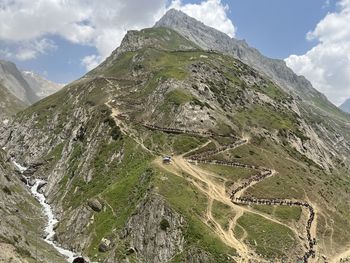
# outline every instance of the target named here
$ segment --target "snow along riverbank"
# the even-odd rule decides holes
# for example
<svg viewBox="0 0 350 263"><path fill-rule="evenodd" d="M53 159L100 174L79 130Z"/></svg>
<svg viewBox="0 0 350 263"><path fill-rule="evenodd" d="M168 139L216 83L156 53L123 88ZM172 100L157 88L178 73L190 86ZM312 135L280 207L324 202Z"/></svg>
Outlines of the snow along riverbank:
<svg viewBox="0 0 350 263"><path fill-rule="evenodd" d="M44 213L48 220L46 226L44 230L46 236L44 240L51 245L61 254L67 259L67 261L71 263L77 256L74 252L67 250L56 244L53 240L55 234L55 229L54 231L55 226L58 222L54 215L51 207L46 201L45 195L39 192L40 186L46 183L44 180L36 179L34 185L31 187L28 185L32 194L39 202L43 208ZM27 169L27 168L19 164L14 160L12 160L13 163L18 170L23 174Z"/></svg>

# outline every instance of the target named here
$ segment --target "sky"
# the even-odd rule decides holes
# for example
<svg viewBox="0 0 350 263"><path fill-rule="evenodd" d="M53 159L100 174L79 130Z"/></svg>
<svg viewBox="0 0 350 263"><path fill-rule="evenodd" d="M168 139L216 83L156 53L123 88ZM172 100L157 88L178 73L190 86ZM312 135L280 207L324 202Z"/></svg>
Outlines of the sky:
<svg viewBox="0 0 350 263"><path fill-rule="evenodd" d="M215 28L233 37L246 40L250 46L257 48L260 52L269 57L283 59L297 74L306 76L312 83L314 87L323 93L337 106L350 96L350 0L146 0L6 0L0 0L0 59L10 60L16 63L20 69L34 71L55 82L68 83L80 77L103 61L120 43L127 30L151 27L170 8L176 8Z"/></svg>

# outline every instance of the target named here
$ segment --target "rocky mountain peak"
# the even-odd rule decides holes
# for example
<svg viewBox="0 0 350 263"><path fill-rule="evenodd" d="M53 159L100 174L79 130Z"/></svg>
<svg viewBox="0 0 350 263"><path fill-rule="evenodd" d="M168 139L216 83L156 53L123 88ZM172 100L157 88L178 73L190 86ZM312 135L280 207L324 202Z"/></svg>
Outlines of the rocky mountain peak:
<svg viewBox="0 0 350 263"><path fill-rule="evenodd" d="M32 89L40 99L42 99L56 92L61 89L64 85L65 84L61 84L50 81L46 79L38 74L31 71L23 71L21 72L24 78Z"/></svg>
<svg viewBox="0 0 350 263"><path fill-rule="evenodd" d="M267 76L286 91L297 95L304 99L307 103L318 106L320 100L327 109L336 109L336 107L322 94L312 87L312 84L302 76L298 76L289 68L283 60L269 58L263 55L256 49L249 46L245 40L239 40L231 37L220 31L208 26L180 11L171 8L153 27L164 27L173 29L186 38L205 50L214 50L228 54L238 59L261 72Z"/></svg>
<svg viewBox="0 0 350 263"><path fill-rule="evenodd" d="M3 86L7 88L10 93L11 93L20 100L28 104L36 102L38 98L27 82L26 82L21 73L18 69L14 63L7 61L0 60L0 81Z"/></svg>

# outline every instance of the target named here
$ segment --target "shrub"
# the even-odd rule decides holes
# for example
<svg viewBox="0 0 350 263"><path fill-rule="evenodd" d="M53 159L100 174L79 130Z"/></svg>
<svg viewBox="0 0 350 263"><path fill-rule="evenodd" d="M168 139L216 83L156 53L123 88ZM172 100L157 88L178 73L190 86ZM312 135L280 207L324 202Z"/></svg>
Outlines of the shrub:
<svg viewBox="0 0 350 263"><path fill-rule="evenodd" d="M170 225L167 219L163 218L160 223L160 228L164 231L166 231L170 226Z"/></svg>

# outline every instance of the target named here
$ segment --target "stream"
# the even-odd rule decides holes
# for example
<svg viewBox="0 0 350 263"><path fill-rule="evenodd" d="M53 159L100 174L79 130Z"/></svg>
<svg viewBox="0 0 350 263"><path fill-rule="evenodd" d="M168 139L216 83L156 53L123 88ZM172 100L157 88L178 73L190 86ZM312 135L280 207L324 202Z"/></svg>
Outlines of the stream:
<svg viewBox="0 0 350 263"><path fill-rule="evenodd" d="M62 255L66 258L67 262L72 262L78 256L74 252L65 249L57 244L52 240L55 235L55 231L54 229L58 221L55 217L51 206L47 203L45 195L39 192L40 186L46 183L46 181L40 179L36 179L34 185L30 187L29 184L27 184L33 196L36 198L43 208L44 213L47 219L47 223L44 230L45 232L45 242L51 245ZM20 173L24 173L27 169L27 168L18 164L15 160L11 160Z"/></svg>

